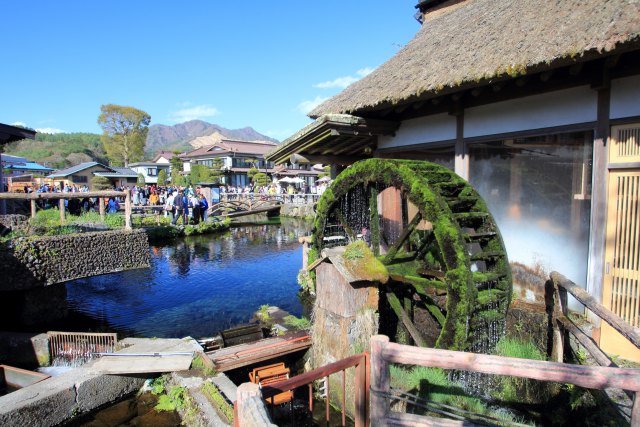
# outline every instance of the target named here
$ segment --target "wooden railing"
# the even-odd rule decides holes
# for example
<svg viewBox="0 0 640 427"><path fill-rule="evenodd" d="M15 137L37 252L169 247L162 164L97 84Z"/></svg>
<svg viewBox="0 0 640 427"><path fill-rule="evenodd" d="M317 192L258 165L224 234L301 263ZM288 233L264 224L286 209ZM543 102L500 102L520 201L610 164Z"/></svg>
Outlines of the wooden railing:
<svg viewBox="0 0 640 427"><path fill-rule="evenodd" d="M320 195L311 193L301 194L283 194L277 195L271 194L249 193L224 193L220 195L220 200L223 202L243 200L253 199L258 200L271 201L286 204L313 204L318 202Z"/></svg>
<svg viewBox="0 0 640 427"><path fill-rule="evenodd" d="M422 425L426 426L441 425L470 425L466 419L457 421L405 413L393 412L389 409L392 396L390 388L390 364L416 365L474 372L572 384L582 387L594 389L617 388L632 391L635 395L631 419L631 426L640 426L640 369L630 369L606 367L594 367L487 355L416 347L390 343L387 336L378 335L371 338L371 425Z"/></svg>
<svg viewBox="0 0 640 427"><path fill-rule="evenodd" d="M346 425L346 396L345 387L346 370L354 366L355 370L354 422L356 427L369 426L368 414L369 392L369 358L367 353L361 353L324 366L258 390L257 385L252 383L242 384L238 390L238 397L234 404L234 423L236 427L248 425L243 418L252 403L252 398L259 394L267 403L275 395L296 389L307 385L309 392L309 410L313 411L312 386L314 381L325 378L326 388L325 416L328 426L330 420L329 387L329 375L342 372L342 426Z"/></svg>
<svg viewBox="0 0 640 427"><path fill-rule="evenodd" d="M131 217L132 205L130 192L126 191L116 191L108 190L106 191L78 192L70 192L66 193L62 192L54 193L0 193L0 200L29 200L31 205L31 218L36 216L38 200L59 200L60 222L64 226L65 218L65 207L64 200L73 199L98 198L99 213L103 222L105 218L105 207L104 198L115 197L121 197L125 199L125 228L131 230Z"/></svg>
<svg viewBox="0 0 640 427"><path fill-rule="evenodd" d="M580 344L593 358L597 364L601 366L614 368L618 366L598 345L593 338L588 335L569 317L568 294L572 296L589 310L608 324L638 348L640 348L640 329L631 326L623 319L597 301L593 296L558 272L552 272L546 290L547 294L545 298L547 305L547 311L550 315L554 338L553 346L556 359L561 362L567 345L569 341L567 333L573 335ZM615 406L619 413L626 418L630 417L628 410L628 401L624 400L624 395L610 395ZM630 390L625 390L628 398L635 401L637 397ZM605 393L610 394L610 390Z"/></svg>

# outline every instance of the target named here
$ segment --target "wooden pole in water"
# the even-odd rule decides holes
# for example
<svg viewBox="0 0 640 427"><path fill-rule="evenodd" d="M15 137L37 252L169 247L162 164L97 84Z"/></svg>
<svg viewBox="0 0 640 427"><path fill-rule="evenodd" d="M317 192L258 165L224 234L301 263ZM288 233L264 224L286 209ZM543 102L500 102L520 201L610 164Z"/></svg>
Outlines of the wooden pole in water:
<svg viewBox="0 0 640 427"><path fill-rule="evenodd" d="M35 199L31 199L30 203L31 209L31 218L35 218L36 217L37 209L36 201Z"/></svg>

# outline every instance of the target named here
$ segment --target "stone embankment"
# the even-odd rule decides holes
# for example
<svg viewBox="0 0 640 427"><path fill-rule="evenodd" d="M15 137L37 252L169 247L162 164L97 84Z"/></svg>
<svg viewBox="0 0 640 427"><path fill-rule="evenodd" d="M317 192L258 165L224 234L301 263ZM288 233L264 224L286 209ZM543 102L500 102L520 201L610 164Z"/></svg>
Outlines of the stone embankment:
<svg viewBox="0 0 640 427"><path fill-rule="evenodd" d="M282 204L280 211L280 215L283 216L288 217L303 218L307 219L315 217L315 205L311 204Z"/></svg>
<svg viewBox="0 0 640 427"><path fill-rule="evenodd" d="M150 262L148 238L143 230L116 230L53 236L44 236L20 238L14 239L10 245L0 246L0 273L4 277L0 284L0 291L25 290L81 278L131 269L148 267Z"/></svg>

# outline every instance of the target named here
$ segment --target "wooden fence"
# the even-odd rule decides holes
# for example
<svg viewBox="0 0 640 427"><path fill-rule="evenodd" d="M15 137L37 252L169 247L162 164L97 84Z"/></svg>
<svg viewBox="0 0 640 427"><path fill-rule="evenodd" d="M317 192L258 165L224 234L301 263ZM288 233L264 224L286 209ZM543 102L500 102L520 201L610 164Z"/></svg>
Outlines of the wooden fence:
<svg viewBox="0 0 640 427"><path fill-rule="evenodd" d="M346 425L346 400L345 383L346 370L355 367L355 410L354 419L355 427L369 426L368 413L369 391L369 358L367 353L361 353L324 366L265 387L261 389L261 397L267 401L274 396L304 386L308 386L309 394L309 410L313 411L312 386L313 382L324 378L327 387L326 392L325 414L327 426L329 424L330 418L329 403L329 375L342 372L342 382L343 386L342 395L342 426ZM234 404L234 425L238 427L246 425L242 418L247 409L243 406L250 404L248 400L252 397L252 393L241 393L239 388L238 398Z"/></svg>
<svg viewBox="0 0 640 427"><path fill-rule="evenodd" d="M371 338L371 425L376 426L383 425L466 426L471 425L468 420L448 420L425 416L390 411L390 403L392 396L390 388L390 364L416 365L474 372L572 384L582 387L594 389L617 388L633 392L635 396L631 418L631 426L636 427L640 426L640 401L638 397L640 390L640 370L608 367L596 367L477 354L454 351L423 348L390 343L387 336L378 335Z"/></svg>
<svg viewBox="0 0 640 427"><path fill-rule="evenodd" d="M126 191L114 191L108 190L106 191L55 193L0 193L0 200L26 200L30 201L31 213L32 218L36 216L37 206L36 202L39 200L59 200L59 208L61 225L64 225L65 219L65 200L74 199L97 198L98 201L99 211L102 221L105 221L105 198L116 197L121 197L125 199L125 229L131 230L131 221L132 205L130 192Z"/></svg>

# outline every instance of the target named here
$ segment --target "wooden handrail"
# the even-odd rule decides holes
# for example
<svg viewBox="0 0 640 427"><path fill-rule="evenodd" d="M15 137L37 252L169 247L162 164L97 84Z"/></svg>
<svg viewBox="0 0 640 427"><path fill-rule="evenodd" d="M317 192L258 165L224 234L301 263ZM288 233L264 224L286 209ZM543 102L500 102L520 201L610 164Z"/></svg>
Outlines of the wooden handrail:
<svg viewBox="0 0 640 427"><path fill-rule="evenodd" d="M325 378L332 374L340 372L352 367L356 367L355 378L355 427L361 427L368 426L369 382L369 354L365 352L360 354L349 357L313 370L276 383L265 386L261 389L262 397L267 400L278 394L290 391L302 386L309 385L319 379ZM236 414L240 412L239 407L244 404L240 395L234 404L234 410Z"/></svg>
<svg viewBox="0 0 640 427"><path fill-rule="evenodd" d="M125 200L125 230L132 230L131 217L132 208L131 197L131 193L127 191L104 190L106 191L75 192L37 193L39 192L27 193L0 193L0 200L30 200L31 206L31 218L35 217L37 209L36 204L36 200L59 200L60 220L62 226L65 221L65 212L63 199L72 199L98 198L99 213L103 222L105 217L105 207L102 198L113 197L123 197Z"/></svg>
<svg viewBox="0 0 640 427"><path fill-rule="evenodd" d="M0 199L36 200L43 199L67 199L105 197L126 197L128 192L124 191L106 190L104 191L78 192L68 192L40 193L36 192L30 193L0 193Z"/></svg>
<svg viewBox="0 0 640 427"><path fill-rule="evenodd" d="M630 325L623 319L597 301L594 297L561 274L555 271L550 274L552 282L557 286L568 292L595 314L605 321L617 331L640 349L640 329Z"/></svg>
<svg viewBox="0 0 640 427"><path fill-rule="evenodd" d="M400 364L460 370L497 375L501 375L572 384L593 389L619 388L636 392L632 411L631 426L640 426L640 399L638 398L640 390L640 369L596 367L513 358L409 346L389 342L389 338L381 335L371 337L371 373L372 377L371 416L372 425L384 425L389 413L390 373L389 364Z"/></svg>

